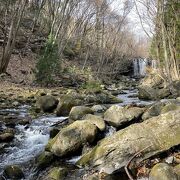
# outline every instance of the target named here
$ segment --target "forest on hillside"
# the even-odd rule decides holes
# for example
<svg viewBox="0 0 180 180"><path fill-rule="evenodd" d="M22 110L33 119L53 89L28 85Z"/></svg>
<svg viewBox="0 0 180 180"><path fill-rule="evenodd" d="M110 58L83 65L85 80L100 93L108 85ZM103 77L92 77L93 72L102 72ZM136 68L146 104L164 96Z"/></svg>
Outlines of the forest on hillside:
<svg viewBox="0 0 180 180"><path fill-rule="evenodd" d="M0 0L0 149L0 180L149 180L180 180L180 175L180 0L174 0Z"/></svg>

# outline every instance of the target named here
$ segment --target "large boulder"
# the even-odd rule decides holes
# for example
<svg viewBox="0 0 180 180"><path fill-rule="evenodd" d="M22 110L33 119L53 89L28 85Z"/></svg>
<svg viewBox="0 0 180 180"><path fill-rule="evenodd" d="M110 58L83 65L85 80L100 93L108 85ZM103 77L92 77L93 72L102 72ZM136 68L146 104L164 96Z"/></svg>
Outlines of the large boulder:
<svg viewBox="0 0 180 180"><path fill-rule="evenodd" d="M104 131L106 127L105 121L104 121L102 117L96 115L88 114L84 117L84 119L93 124L97 126L100 131Z"/></svg>
<svg viewBox="0 0 180 180"><path fill-rule="evenodd" d="M104 118L106 122L107 122L111 125L115 127L119 127L124 124L130 121L137 119L142 115L145 110L144 108L134 107L123 107L116 105L114 105L110 107L104 114Z"/></svg>
<svg viewBox="0 0 180 180"><path fill-rule="evenodd" d="M158 88L163 87L164 82L163 78L159 75L157 74L159 73L154 72L150 72L152 73L149 73L146 77L141 80L140 85L143 86L149 86L153 88L157 88L158 86Z"/></svg>
<svg viewBox="0 0 180 180"><path fill-rule="evenodd" d="M92 109L88 107L84 106L75 106L74 108L73 106L70 112L69 117L71 120L78 120L82 119L84 115L89 114L93 114L94 113Z"/></svg>
<svg viewBox="0 0 180 180"><path fill-rule="evenodd" d="M146 110L142 116L142 119L145 120L155 116L157 116L161 114L166 113L170 111L179 109L180 107L180 102L179 102L176 100L169 100L165 101L161 101L157 102L152 105Z"/></svg>
<svg viewBox="0 0 180 180"><path fill-rule="evenodd" d="M68 95L64 95L61 99L58 105L56 114L58 115L56 116L68 116L70 111L73 106L76 106L81 105L82 101L82 100L73 95L69 94Z"/></svg>
<svg viewBox="0 0 180 180"><path fill-rule="evenodd" d="M57 106L59 101L54 97L50 95L44 95L46 96L42 96L38 98L37 103L37 107L38 107L42 110L44 111L42 112L51 112L55 109L56 109Z"/></svg>
<svg viewBox="0 0 180 180"><path fill-rule="evenodd" d="M46 147L47 150L51 151L54 155L59 156L64 156L68 154L76 151L80 149L83 145L85 142L91 143L95 140L97 132L97 127L93 124L89 122L84 120L79 120L81 121L76 121L68 126L62 129L53 139L49 141L48 145Z"/></svg>
<svg viewBox="0 0 180 180"><path fill-rule="evenodd" d="M152 169L149 176L149 180L178 180L177 176L174 171L172 167L165 163L159 163L155 165Z"/></svg>
<svg viewBox="0 0 180 180"><path fill-rule="evenodd" d="M165 83L165 78L161 77L161 75L157 72L156 71L149 74L140 82L139 89L139 98L141 99L150 100L154 100L166 98L175 98L179 96L180 94L180 80L174 81L170 84L169 85L166 81Z"/></svg>
<svg viewBox="0 0 180 180"><path fill-rule="evenodd" d="M88 153L83 156L77 163L77 165L82 166L88 165L92 168L94 168L100 171L104 170L103 171L109 174L121 169L127 164L134 154L138 152L143 150L143 156L135 158L139 162L152 156L165 151L176 145L180 144L180 109L175 111L171 111L165 114L149 119L149 121L145 121L141 123L134 124L126 128L115 133L114 135L107 137L98 143L96 147L95 147Z"/></svg>
<svg viewBox="0 0 180 180"><path fill-rule="evenodd" d="M152 87L146 86L139 86L138 89L139 91L138 96L140 99L149 100L154 100L158 99L158 95L157 90L153 89Z"/></svg>

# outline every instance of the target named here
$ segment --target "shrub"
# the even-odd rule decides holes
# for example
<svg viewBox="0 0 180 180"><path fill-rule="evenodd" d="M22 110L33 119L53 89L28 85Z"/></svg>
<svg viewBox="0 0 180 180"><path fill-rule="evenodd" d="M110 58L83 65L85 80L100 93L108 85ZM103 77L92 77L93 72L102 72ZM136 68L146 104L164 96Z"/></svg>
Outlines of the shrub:
<svg viewBox="0 0 180 180"><path fill-rule="evenodd" d="M59 74L60 70L60 63L58 53L58 48L57 44L56 44L51 36L50 35L41 54L36 65L36 80L39 84L44 85L49 85L49 84L54 82L54 77Z"/></svg>

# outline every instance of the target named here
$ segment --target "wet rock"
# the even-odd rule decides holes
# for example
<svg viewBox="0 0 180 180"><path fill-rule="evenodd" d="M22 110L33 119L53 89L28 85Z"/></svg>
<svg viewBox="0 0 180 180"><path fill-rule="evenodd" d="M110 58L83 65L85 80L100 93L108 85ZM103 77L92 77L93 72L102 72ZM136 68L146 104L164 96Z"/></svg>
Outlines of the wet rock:
<svg viewBox="0 0 180 180"><path fill-rule="evenodd" d="M56 114L58 115L56 116L68 116L70 112L72 107L75 106L81 105L82 104L82 100L78 99L76 96L72 95L66 95L62 97L58 105Z"/></svg>
<svg viewBox="0 0 180 180"><path fill-rule="evenodd" d="M61 130L53 139L49 141L48 145L46 147L47 150L51 151L54 155L59 156L64 156L77 151L78 150L82 147L84 143L88 142L91 143L95 140L97 132L97 127L89 122L84 120L80 120L82 121L76 121L68 126L62 129Z"/></svg>
<svg viewBox="0 0 180 180"><path fill-rule="evenodd" d="M96 95L96 102L98 103L107 104L122 103L123 101L119 98L118 98L115 96L114 96L107 92L103 92L101 93Z"/></svg>
<svg viewBox="0 0 180 180"><path fill-rule="evenodd" d="M43 110L43 112L52 112L55 108L56 110L56 108L58 104L58 100L54 97L49 95L46 95L39 97L37 101L37 107L40 107L41 110Z"/></svg>
<svg viewBox="0 0 180 180"><path fill-rule="evenodd" d="M107 173L110 174L124 167L129 161L132 156L136 153L143 150L143 156L135 158L137 162L141 161L157 154L165 151L179 144L180 140L179 136L180 134L180 109L175 111L171 111L165 114L155 117L151 118L149 121L145 121L141 123L135 124L128 127L117 132L111 136L107 137L99 142L96 147L93 148L93 150L83 156L77 163L77 165L84 166L88 166L94 168L98 170L102 170Z"/></svg>
<svg viewBox="0 0 180 180"><path fill-rule="evenodd" d="M19 120L18 123L19 125L23 125L24 126L30 123L30 120L28 119L21 119L23 120Z"/></svg>
<svg viewBox="0 0 180 180"><path fill-rule="evenodd" d="M43 169L49 166L52 161L53 161L54 157L52 153L50 152L45 151L41 154L40 155L37 159L37 168L39 169Z"/></svg>
<svg viewBox="0 0 180 180"><path fill-rule="evenodd" d="M142 117L143 120L149 119L149 118L160 115L161 114L166 113L173 110L178 110L176 109L180 108L180 106L178 102L179 101L173 100L169 100L167 101L161 102L163 101L161 101L154 104L147 109L144 113Z"/></svg>
<svg viewBox="0 0 180 180"><path fill-rule="evenodd" d="M109 123L111 125L115 127L119 127L124 124L130 121L137 119L142 115L145 110L144 108L134 107L123 107L116 105L111 106L104 114L104 117L105 121Z"/></svg>
<svg viewBox="0 0 180 180"><path fill-rule="evenodd" d="M14 135L15 134L6 132L1 134L0 135L0 142L9 142L13 140L14 139Z"/></svg>
<svg viewBox="0 0 180 180"><path fill-rule="evenodd" d="M155 165L152 169L149 176L149 180L178 180L177 177L177 176L173 170L173 168L167 164L165 163L159 163Z"/></svg>
<svg viewBox="0 0 180 180"><path fill-rule="evenodd" d="M106 125L102 117L90 114L87 114L84 118L84 119L93 124L97 126L100 131L104 131L106 127Z"/></svg>
<svg viewBox="0 0 180 180"><path fill-rule="evenodd" d="M7 178L9 179L16 180L24 178L24 175L22 171L18 166L14 165L10 165L10 166L5 167L3 175Z"/></svg>
<svg viewBox="0 0 180 180"><path fill-rule="evenodd" d="M110 92L112 93L111 94L115 96L120 95L118 94L123 94L123 91L121 90L114 90Z"/></svg>
<svg viewBox="0 0 180 180"><path fill-rule="evenodd" d="M54 168L50 170L47 178L44 179L51 180L61 180L65 179L68 173L68 170L66 168L54 167Z"/></svg>
<svg viewBox="0 0 180 180"><path fill-rule="evenodd" d="M93 105L91 109L96 113L99 113L104 112L107 108L103 105L94 105L94 107Z"/></svg>
<svg viewBox="0 0 180 180"><path fill-rule="evenodd" d="M71 120L79 120L83 118L83 116L85 116L87 114L93 114L94 113L92 109L88 107L82 106L75 106L74 108L73 106L70 112L69 117Z"/></svg>

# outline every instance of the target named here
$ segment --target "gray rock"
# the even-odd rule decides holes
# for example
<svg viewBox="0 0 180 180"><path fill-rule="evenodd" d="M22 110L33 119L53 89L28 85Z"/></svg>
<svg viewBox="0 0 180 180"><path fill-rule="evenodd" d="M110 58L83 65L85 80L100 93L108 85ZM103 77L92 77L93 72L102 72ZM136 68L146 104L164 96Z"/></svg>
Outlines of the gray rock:
<svg viewBox="0 0 180 180"><path fill-rule="evenodd" d="M88 107L82 106L75 106L74 108L73 106L70 112L69 117L71 120L79 120L83 118L83 116L85 116L87 114L93 114L94 113L92 109Z"/></svg>
<svg viewBox="0 0 180 180"><path fill-rule="evenodd" d="M102 117L90 114L87 114L84 118L84 119L93 124L97 126L100 131L104 131L106 127L106 125Z"/></svg>
<svg viewBox="0 0 180 180"><path fill-rule="evenodd" d="M68 126L62 129L61 130L53 139L49 141L48 145L46 147L47 150L52 152L54 155L59 156L64 156L76 151L80 149L86 142L91 143L94 141L97 133L97 127L91 123L86 120L79 120L81 121L76 121Z"/></svg>
<svg viewBox="0 0 180 180"><path fill-rule="evenodd" d="M50 171L49 170L48 176L43 179L47 180L64 180L66 177L68 173L68 170L65 168L57 167L52 168Z"/></svg>
<svg viewBox="0 0 180 180"><path fill-rule="evenodd" d="M161 101L154 104L147 109L142 116L142 119L145 120L155 116L157 116L161 114L166 113L170 111L176 110L180 108L180 105L179 105L177 100L169 100L167 101L163 101L163 102Z"/></svg>
<svg viewBox="0 0 180 180"><path fill-rule="evenodd" d="M58 115L56 116L68 116L70 112L72 107L75 106L81 105L82 104L82 100L81 100L75 96L73 95L66 95L62 97L58 105L56 114Z"/></svg>
<svg viewBox="0 0 180 180"><path fill-rule="evenodd" d="M127 164L132 156L136 153L143 150L143 156L136 158L137 162L141 161L157 154L165 151L176 145L180 144L180 109L175 111L171 111L165 114L155 117L151 118L149 121L145 121L141 123L134 124L124 129L117 132L111 136L107 137L99 142L96 147L95 147L88 153L83 156L77 163L77 165L84 166L89 166L96 169L101 170L109 174L121 169Z"/></svg>
<svg viewBox="0 0 180 180"><path fill-rule="evenodd" d="M93 107L91 108L94 112L99 113L104 112L107 108L103 105L93 105L95 106L91 106Z"/></svg>
<svg viewBox="0 0 180 180"><path fill-rule="evenodd" d="M116 105L114 105L110 107L104 114L104 120L110 124L111 125L115 127L118 127L130 121L137 119L142 115L145 110L144 108L134 107L123 107Z"/></svg>
<svg viewBox="0 0 180 180"><path fill-rule="evenodd" d="M171 164L174 162L174 158L175 157L172 156L168 157L165 161L166 163Z"/></svg>

